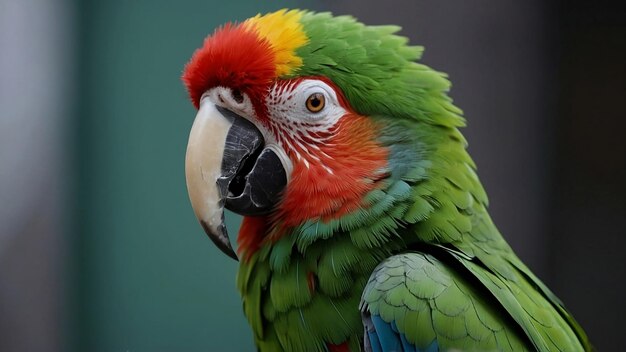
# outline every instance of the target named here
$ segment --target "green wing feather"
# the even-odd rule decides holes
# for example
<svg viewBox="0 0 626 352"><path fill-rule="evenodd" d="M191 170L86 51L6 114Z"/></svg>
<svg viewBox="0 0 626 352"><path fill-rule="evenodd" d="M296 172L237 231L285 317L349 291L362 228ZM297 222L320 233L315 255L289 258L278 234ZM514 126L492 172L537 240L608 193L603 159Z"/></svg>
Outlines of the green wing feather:
<svg viewBox="0 0 626 352"><path fill-rule="evenodd" d="M453 270L439 263L435 266L455 282L469 276L472 280L460 281L459 291L471 296L454 295L461 303L468 299L477 300L481 293L480 302L473 301L474 307L481 307L486 303L500 315L510 317L506 322L501 322L508 332L522 331L528 340L519 342L530 343L536 349L542 351L573 351L592 350L584 332L558 299L518 258L500 234L487 213L487 198L475 172L475 166L465 150L465 142L454 128L444 128L425 124L417 126L404 126L395 131L396 136L406 133L413 134L417 140L430 139L431 152L424 151L419 144L409 145L416 155L427 153L428 165L415 167L414 171L405 167L405 175L395 175L410 186L407 209L399 219L406 227L398 232L406 248L420 248L427 244L453 259L462 268ZM398 321L397 312L392 316L389 312L398 309L388 301L406 295L412 284L415 290L428 290L437 285L422 278L402 285L390 287L384 295L387 301L376 300L368 290L363 297L372 313L378 309L386 322ZM457 342L453 343L448 340L453 337L461 338L461 324L452 317L438 314L450 309L454 310L459 303L452 300L445 300L434 307L440 310L429 310L433 321L449 321L446 325L450 330L447 335L442 331L435 331L442 345L461 347ZM393 275L395 269L388 266L378 267L376 274L384 277ZM513 342L500 345L506 340L502 336L495 338L497 349L507 349ZM374 275L370 278L368 289L383 287ZM406 175L419 173L427 176L413 178ZM428 130L434 128L439 129L436 133ZM435 299L425 296L421 299ZM399 126L403 123L390 123Z"/></svg>
<svg viewBox="0 0 626 352"><path fill-rule="evenodd" d="M474 291L459 288L461 292L488 295L487 299L498 305L499 314L508 315L511 319L506 326L511 328L511 322L526 335L534 348L541 351L573 351L592 350L584 332L558 299L519 259L499 233L486 211L487 201L484 191L474 171L474 166L462 145L464 141L452 137L457 133L450 128L447 140L441 141L440 147L428 157L431 163L426 173L429 177L416 181L407 180L411 188L411 203L402 218L407 228L401 231L401 236L408 248L421 246L425 243L436 244L463 266L464 276L471 276L475 279L461 285L473 285ZM450 334L461 333L458 322L449 321ZM453 319L440 316L433 312L432 317L441 317L441 321ZM508 349L509 343L505 346L497 345L498 349ZM442 335L442 339L450 343L449 336ZM412 133L424 133L425 126L421 126L421 130ZM391 297L399 294L392 290ZM442 304L439 309L446 309Z"/></svg>
<svg viewBox="0 0 626 352"><path fill-rule="evenodd" d="M418 350L427 349L434 341L441 349L519 351L531 349L530 341L502 307L498 305L494 298L484 293L457 271L444 264L432 255L416 252L400 254L387 259L375 269L364 291L362 301L362 309L370 314L379 316L387 322L395 322L399 332L404 334L408 342L416 346Z"/></svg>

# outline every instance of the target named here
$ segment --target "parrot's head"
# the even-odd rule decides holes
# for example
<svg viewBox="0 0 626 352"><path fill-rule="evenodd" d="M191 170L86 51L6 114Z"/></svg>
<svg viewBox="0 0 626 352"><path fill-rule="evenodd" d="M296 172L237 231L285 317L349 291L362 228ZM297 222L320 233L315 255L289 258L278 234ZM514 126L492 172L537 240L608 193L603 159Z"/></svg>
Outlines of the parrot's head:
<svg viewBox="0 0 626 352"><path fill-rule="evenodd" d="M220 249L236 259L224 225L224 207L244 216L263 218L267 236L258 241L270 240L307 221L336 219L368 206L366 199L368 194L383 185L389 177L402 177L402 164L415 164L434 139L425 134L421 141L414 127L420 124L445 128L462 125L460 113L444 94L450 85L442 75L414 62L421 54L421 47L406 46L406 39L394 34L400 28L393 26L366 26L347 16L336 17L297 10L282 10L270 14L258 15L238 24L227 24L208 36L186 66L182 78L198 112L190 134L186 158L186 179L192 206L203 228ZM415 146L405 151L401 145ZM240 252L251 249L240 245Z"/></svg>

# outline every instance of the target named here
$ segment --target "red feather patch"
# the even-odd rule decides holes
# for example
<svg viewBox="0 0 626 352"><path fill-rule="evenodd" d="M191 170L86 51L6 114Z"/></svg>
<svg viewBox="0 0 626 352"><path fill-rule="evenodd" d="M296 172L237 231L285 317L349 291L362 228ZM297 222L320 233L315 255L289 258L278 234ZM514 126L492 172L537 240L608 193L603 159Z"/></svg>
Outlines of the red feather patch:
<svg viewBox="0 0 626 352"><path fill-rule="evenodd" d="M294 169L279 208L273 217L283 229L297 226L308 220L319 219L325 221L338 218L362 206L363 197L370 191L377 187L377 181L385 175L380 172L387 166L388 151L376 142L376 126L370 119L354 113L348 113L341 118L330 142L319 146L319 153L309 149L319 160L309 162L308 167L302 160L298 161L294 160ZM280 237L283 231L278 231L275 236Z"/></svg>
<svg viewBox="0 0 626 352"><path fill-rule="evenodd" d="M259 248L263 241L265 235L268 231L269 227L266 217L255 217L245 216L242 221L237 239L238 246L237 251L240 257L242 257L243 261L247 262L250 258Z"/></svg>
<svg viewBox="0 0 626 352"><path fill-rule="evenodd" d="M248 94L253 101L260 101L275 76L276 71L274 54L270 44L266 39L260 38L257 32L241 25L227 24L206 38L202 47L195 51L191 59L186 66L182 77L194 106L198 109L200 99L203 93L212 87L223 86L238 89Z"/></svg>
<svg viewBox="0 0 626 352"><path fill-rule="evenodd" d="M350 352L350 350L348 342L344 342L340 344L335 344L327 343L328 350L331 352Z"/></svg>
<svg viewBox="0 0 626 352"><path fill-rule="evenodd" d="M260 247L266 241L276 241L286 234L290 228L300 225L308 220L319 219L325 221L338 218L363 206L363 198L369 192L379 186L377 181L386 176L382 171L386 169L388 150L376 142L377 127L370 119L353 113L347 113L338 123L332 142L319 146L318 161L309 163L308 168L303 160L297 161L291 156L294 161L294 170L279 207L272 215L260 217L245 217L238 236L238 250L244 261L248 260ZM330 174L326 168L330 168L334 171Z"/></svg>

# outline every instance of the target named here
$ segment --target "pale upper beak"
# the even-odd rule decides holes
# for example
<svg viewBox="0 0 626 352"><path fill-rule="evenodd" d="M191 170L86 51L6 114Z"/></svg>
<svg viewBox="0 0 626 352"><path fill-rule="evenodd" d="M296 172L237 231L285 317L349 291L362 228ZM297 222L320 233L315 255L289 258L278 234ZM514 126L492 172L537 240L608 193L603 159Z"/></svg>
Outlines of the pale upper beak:
<svg viewBox="0 0 626 352"><path fill-rule="evenodd" d="M228 89L220 87L219 94L207 94L201 99L200 106L190 133L187 150L185 168L188 193L196 216L207 234L222 251L233 258L238 259L229 240L224 222L224 207L236 213L249 216L264 215L272 211L279 200L280 195L287 182L287 174L280 157L276 154L275 148L267 147L262 134L254 124L228 109L231 98ZM232 101L233 106L239 102Z"/></svg>

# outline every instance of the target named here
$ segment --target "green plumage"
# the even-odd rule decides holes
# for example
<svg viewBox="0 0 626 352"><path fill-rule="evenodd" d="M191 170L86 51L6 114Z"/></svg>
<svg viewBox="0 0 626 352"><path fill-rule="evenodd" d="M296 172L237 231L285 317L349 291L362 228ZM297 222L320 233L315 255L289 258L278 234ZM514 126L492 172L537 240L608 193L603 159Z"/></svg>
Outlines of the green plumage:
<svg viewBox="0 0 626 352"><path fill-rule="evenodd" d="M378 188L366 196L364 207L338 219L327 222L311 219L274 243L265 245L240 267L237 285L243 296L245 313L252 325L259 348L268 351L291 350L295 351L326 350L328 345L347 341L351 350L360 350L363 339L363 325L359 306L366 315L378 315L388 323L395 322L397 329L420 349L437 340L440 349L574 351L591 349L584 333L558 300L516 256L497 230L486 211L487 197L475 171L476 167L466 151L466 141L457 129L465 124L460 111L446 94L450 85L445 75L416 62L420 57L423 48L406 45L407 39L394 35L400 28L392 26L367 27L349 17L333 17L329 14L308 13L301 19L310 42L296 52L305 63L293 76L319 75L328 77L342 90L354 109L384 125L379 142L389 150L389 175Z"/></svg>
<svg viewBox="0 0 626 352"><path fill-rule="evenodd" d="M529 350L530 346L522 331L515 324L510 317L498 311L496 302L457 272L430 255L421 253L405 253L389 258L379 265L372 275L363 295L363 301L372 314L379 315L386 321L396 321L399 330L406 335L407 340L418 348L425 349L436 339L442 348L450 347L466 350L476 350L487 351L491 350L514 351Z"/></svg>

